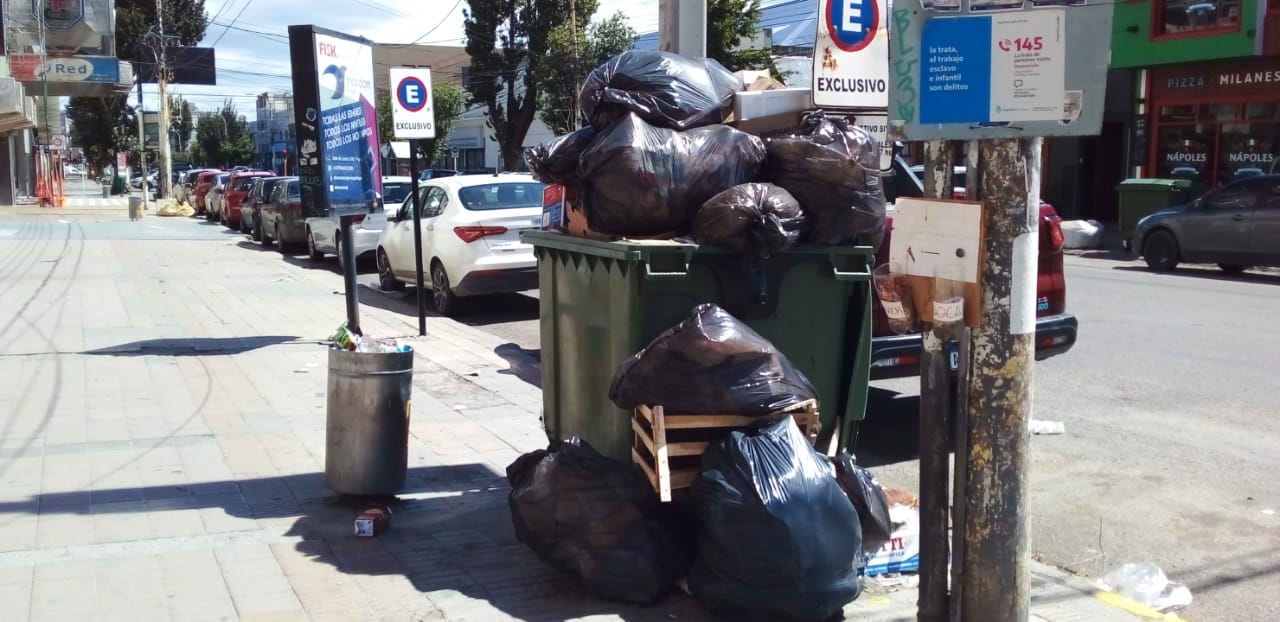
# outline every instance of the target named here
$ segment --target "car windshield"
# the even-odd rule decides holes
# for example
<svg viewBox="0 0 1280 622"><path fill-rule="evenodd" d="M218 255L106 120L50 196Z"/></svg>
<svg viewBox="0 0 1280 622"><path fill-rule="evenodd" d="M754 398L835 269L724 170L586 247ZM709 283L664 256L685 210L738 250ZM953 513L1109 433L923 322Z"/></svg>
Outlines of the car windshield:
<svg viewBox="0 0 1280 622"><path fill-rule="evenodd" d="M300 186L298 180L291 180L287 187L287 195L289 199L295 199L300 197Z"/></svg>
<svg viewBox="0 0 1280 622"><path fill-rule="evenodd" d="M411 190L411 183L407 182L395 182L383 182L383 201L385 205L394 205L402 203L408 196Z"/></svg>
<svg viewBox="0 0 1280 622"><path fill-rule="evenodd" d="M236 190L250 190L255 180L253 177L250 177L239 180L236 186Z"/></svg>
<svg viewBox="0 0 1280 622"><path fill-rule="evenodd" d="M465 209L475 211L520 208L541 207L544 184L533 182L508 182L472 186L459 189L458 195Z"/></svg>

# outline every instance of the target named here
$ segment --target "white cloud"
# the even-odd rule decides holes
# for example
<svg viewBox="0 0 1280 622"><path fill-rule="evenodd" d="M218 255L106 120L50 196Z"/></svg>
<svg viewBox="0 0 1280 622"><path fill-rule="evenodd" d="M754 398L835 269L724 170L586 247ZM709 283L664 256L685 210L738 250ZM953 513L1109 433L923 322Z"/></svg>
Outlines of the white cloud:
<svg viewBox="0 0 1280 622"><path fill-rule="evenodd" d="M380 43L419 43L439 45L465 45L463 11L468 8L467 0L419 0L412 2L389 0L207 0L206 10L212 21L200 46L215 46L218 71L218 86L177 85L172 89L207 110L220 107L223 97L230 97L241 112L251 119L254 115L254 95L265 91L276 92L291 89L290 68L287 29L289 25L309 23L333 30L367 38ZM632 27L639 33L654 32L658 26L658 0L601 0L597 18L606 17L620 11L628 17ZM148 102L154 102L154 86L144 88Z"/></svg>

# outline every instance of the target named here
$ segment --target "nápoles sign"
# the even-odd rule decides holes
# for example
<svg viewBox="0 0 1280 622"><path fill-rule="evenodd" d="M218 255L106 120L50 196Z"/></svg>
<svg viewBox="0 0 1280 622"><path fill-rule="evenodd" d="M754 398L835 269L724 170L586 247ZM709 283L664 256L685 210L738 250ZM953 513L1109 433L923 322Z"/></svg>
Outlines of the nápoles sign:
<svg viewBox="0 0 1280 622"><path fill-rule="evenodd" d="M367 40L309 25L289 26L290 48L292 60L299 181L302 187L302 205L305 216L349 215L372 212L382 193L372 52L372 43Z"/></svg>
<svg viewBox="0 0 1280 622"><path fill-rule="evenodd" d="M401 67L390 68L389 82L393 89L392 113L395 137L399 139L430 139L436 137L432 96L430 88L431 81L429 69Z"/></svg>
<svg viewBox="0 0 1280 622"><path fill-rule="evenodd" d="M886 0L820 0L818 26L815 40L813 97L816 106L847 108L885 108L888 102L889 78L888 54L889 50L889 15Z"/></svg>

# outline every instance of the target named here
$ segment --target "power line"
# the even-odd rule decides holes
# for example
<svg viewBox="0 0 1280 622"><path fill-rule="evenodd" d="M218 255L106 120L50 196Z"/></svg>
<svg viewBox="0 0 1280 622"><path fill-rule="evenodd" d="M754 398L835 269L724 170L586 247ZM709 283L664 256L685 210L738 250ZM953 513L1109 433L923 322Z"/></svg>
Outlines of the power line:
<svg viewBox="0 0 1280 622"><path fill-rule="evenodd" d="M210 47L215 47L230 30L243 14L252 4L254 0L247 0L240 10L223 31Z"/></svg>
<svg viewBox="0 0 1280 622"><path fill-rule="evenodd" d="M436 25L410 43L410 45L417 43L439 28L452 17L454 13L461 4L461 0L457 0L453 6Z"/></svg>

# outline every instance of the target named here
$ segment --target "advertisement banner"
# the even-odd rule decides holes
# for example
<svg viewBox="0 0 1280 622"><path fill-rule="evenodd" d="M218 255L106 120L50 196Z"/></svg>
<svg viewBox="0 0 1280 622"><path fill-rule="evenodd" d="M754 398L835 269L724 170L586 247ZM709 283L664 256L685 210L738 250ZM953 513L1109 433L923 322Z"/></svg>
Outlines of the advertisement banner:
<svg viewBox="0 0 1280 622"><path fill-rule="evenodd" d="M369 41L307 25L289 27L294 83L298 172L302 189L303 212L306 216L345 215L372 212L381 194L381 172L378 143L372 47Z"/></svg>
<svg viewBox="0 0 1280 622"><path fill-rule="evenodd" d="M119 58L104 56L92 56L48 57L37 54L14 54L9 56L12 77L22 82L34 82L44 80L55 82L97 82L116 83L120 80Z"/></svg>

